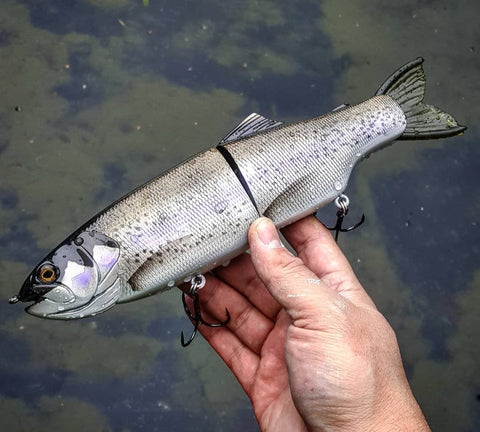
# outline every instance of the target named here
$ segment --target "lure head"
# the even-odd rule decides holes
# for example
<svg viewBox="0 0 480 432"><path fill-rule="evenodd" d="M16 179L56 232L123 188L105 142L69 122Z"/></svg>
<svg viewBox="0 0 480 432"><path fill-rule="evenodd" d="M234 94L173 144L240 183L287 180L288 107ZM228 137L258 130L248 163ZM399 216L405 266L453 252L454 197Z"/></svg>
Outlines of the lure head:
<svg viewBox="0 0 480 432"><path fill-rule="evenodd" d="M68 239L47 256L32 272L25 281L18 295L10 299L10 303L34 301L34 303L25 309L28 313L45 318L58 319L74 319L97 314L113 306L120 295L122 280L118 276L118 267L120 255L120 248L118 243L112 239L95 231L83 231Z"/></svg>

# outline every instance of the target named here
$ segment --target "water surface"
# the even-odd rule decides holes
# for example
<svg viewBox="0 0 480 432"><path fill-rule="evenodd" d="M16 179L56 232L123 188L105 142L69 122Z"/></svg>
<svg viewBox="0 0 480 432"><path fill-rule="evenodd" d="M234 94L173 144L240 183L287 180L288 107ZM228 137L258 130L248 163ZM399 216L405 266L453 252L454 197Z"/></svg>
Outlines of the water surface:
<svg viewBox="0 0 480 432"><path fill-rule="evenodd" d="M310 0L281 2L262 0L139 1L113 0L4 0L0 11L1 97L0 110L0 254L1 326L0 406L2 430L73 430L136 431L241 431L258 429L248 400L231 374L200 337L187 351L180 347L179 333L190 329L176 291L118 307L101 316L75 322L42 321L6 303L18 290L29 271L49 250L90 217L117 198L190 155L216 144L226 132L253 110L276 120L292 121L320 115L345 102L354 103L369 97L394 68L420 55L426 58L427 100L449 111L470 128L459 138L429 142L398 142L358 166L348 188L352 217L366 212L367 224L339 241L364 285L397 332L411 386L435 431L471 431L480 429L480 275L479 258L480 154L478 142L480 48L476 21L480 8L476 2L408 1L395 5L385 1ZM330 207L321 211L320 218L333 222L335 209Z"/></svg>

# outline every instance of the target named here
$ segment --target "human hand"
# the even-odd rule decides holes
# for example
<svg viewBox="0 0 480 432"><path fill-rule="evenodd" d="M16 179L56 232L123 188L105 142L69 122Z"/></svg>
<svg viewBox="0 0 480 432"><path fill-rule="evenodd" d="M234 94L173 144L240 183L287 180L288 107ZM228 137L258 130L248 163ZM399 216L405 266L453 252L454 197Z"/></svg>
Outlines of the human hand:
<svg viewBox="0 0 480 432"><path fill-rule="evenodd" d="M295 258L287 249L282 247L274 226L268 219L262 218L253 223L248 235L252 254L243 254L226 267L217 268L199 295L203 311L213 320L221 320L226 306L232 318L227 326L220 328L200 327L200 331L233 372L250 398L262 431L412 431L429 431L428 426L410 390L403 368L395 334L358 281L346 259L327 230L313 217L308 217L283 229L283 234L299 255Z"/></svg>

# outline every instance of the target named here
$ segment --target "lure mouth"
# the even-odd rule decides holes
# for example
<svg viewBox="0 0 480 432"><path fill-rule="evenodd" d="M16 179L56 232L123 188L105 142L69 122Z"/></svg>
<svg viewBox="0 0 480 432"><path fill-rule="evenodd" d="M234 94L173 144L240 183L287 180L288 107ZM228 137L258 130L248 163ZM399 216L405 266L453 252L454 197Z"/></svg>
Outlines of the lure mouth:
<svg viewBox="0 0 480 432"><path fill-rule="evenodd" d="M31 302L29 301L37 302L43 299L47 294L59 285L56 283L46 283L40 284L36 281L33 272L24 282L18 294L10 298L9 301L10 304L14 304L20 301L23 302Z"/></svg>
<svg viewBox="0 0 480 432"><path fill-rule="evenodd" d="M11 297L8 301L9 304L15 304L19 302L29 302L33 300L34 304L30 306L25 309L27 310L33 306L45 300L44 295L56 287L54 285L40 286L33 284L31 275L23 284L18 294Z"/></svg>
<svg viewBox="0 0 480 432"><path fill-rule="evenodd" d="M38 301L27 307L25 311L31 315L43 318L56 319L65 319L68 317L62 315L66 307L46 298L43 298Z"/></svg>
<svg viewBox="0 0 480 432"><path fill-rule="evenodd" d="M87 301L78 298L66 287L62 286L58 286L47 294L49 298L45 296L40 297L31 305L24 310L31 315L42 318L60 320L81 319L90 316L94 316L107 310L113 306L119 298L123 282L118 278L107 290L100 294L93 297ZM18 297L14 296L11 300L13 304L19 301Z"/></svg>
<svg viewBox="0 0 480 432"><path fill-rule="evenodd" d="M14 296L9 299L9 304L15 304L21 301L25 303L30 302L34 302L24 310L28 313L35 316L46 318L55 318L64 311L72 307L77 298L69 287L57 282L53 283L41 284L37 283L33 275L30 275L25 281L20 290L19 294Z"/></svg>

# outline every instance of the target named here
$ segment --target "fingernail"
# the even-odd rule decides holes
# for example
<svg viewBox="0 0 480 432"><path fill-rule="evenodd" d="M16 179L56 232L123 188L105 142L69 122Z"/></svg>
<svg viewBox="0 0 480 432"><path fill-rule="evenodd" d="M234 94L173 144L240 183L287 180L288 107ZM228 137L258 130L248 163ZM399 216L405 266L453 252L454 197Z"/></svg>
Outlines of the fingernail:
<svg viewBox="0 0 480 432"><path fill-rule="evenodd" d="M264 218L257 224L256 229L257 235L260 241L269 249L274 248L281 248L283 247L281 243L276 229L273 223L268 219Z"/></svg>

